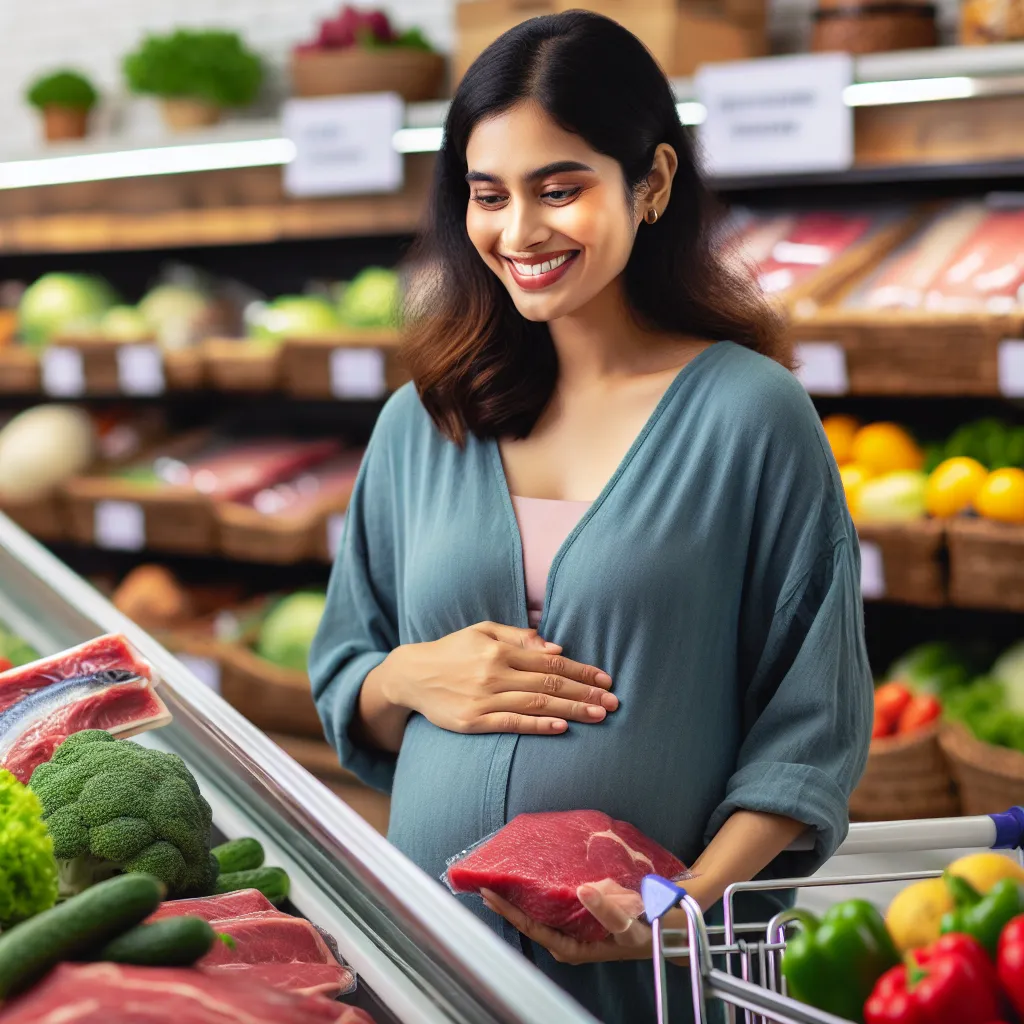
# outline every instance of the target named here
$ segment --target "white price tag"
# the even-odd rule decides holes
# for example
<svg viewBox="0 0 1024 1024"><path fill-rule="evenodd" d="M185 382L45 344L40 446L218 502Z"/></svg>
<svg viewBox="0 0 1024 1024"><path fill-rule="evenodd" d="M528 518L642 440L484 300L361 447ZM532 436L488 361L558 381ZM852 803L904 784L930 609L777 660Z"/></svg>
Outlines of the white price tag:
<svg viewBox="0 0 1024 1024"><path fill-rule="evenodd" d="M849 391L849 382L846 363L845 352L840 344L828 342L807 342L795 344L794 349L797 365L797 376L808 392L817 395L846 395Z"/></svg>
<svg viewBox="0 0 1024 1024"><path fill-rule="evenodd" d="M393 136L403 125L404 103L394 92L287 100L282 113L284 134L295 144L294 158L284 166L285 191L297 196L317 196L396 191L403 185L403 159L394 147Z"/></svg>
<svg viewBox="0 0 1024 1024"><path fill-rule="evenodd" d="M219 663L213 659L200 656L185 654L178 654L176 658L206 686L219 695L221 692L221 671Z"/></svg>
<svg viewBox="0 0 1024 1024"><path fill-rule="evenodd" d="M375 399L383 397L386 392L385 357L381 350L369 348L338 348L331 352L330 365L331 392L334 397L340 399Z"/></svg>
<svg viewBox="0 0 1024 1024"><path fill-rule="evenodd" d="M696 73L696 96L706 109L706 117L699 130L709 173L716 175L823 172L848 169L853 164L853 113L844 100L844 91L853 81L853 60L848 54L832 53L703 65Z"/></svg>
<svg viewBox="0 0 1024 1024"><path fill-rule="evenodd" d="M112 550L137 551L143 550L145 546L145 516L142 507L138 503L116 500L98 501L94 507L94 533L96 545L101 548Z"/></svg>
<svg viewBox="0 0 1024 1024"><path fill-rule="evenodd" d="M346 519L345 513L337 513L329 516L327 523L327 544L331 559L334 559L339 549Z"/></svg>
<svg viewBox="0 0 1024 1024"><path fill-rule="evenodd" d="M145 344L133 344L119 346L116 353L120 389L125 395L140 396L152 396L162 394L165 390L165 381L162 354L158 346Z"/></svg>
<svg viewBox="0 0 1024 1024"><path fill-rule="evenodd" d="M998 351L998 381L1000 393L1004 396L1010 398L1019 398L1024 397L1024 340L1008 339L1000 343Z"/></svg>
<svg viewBox="0 0 1024 1024"><path fill-rule="evenodd" d="M884 568L884 562L881 550L878 545L873 542L860 540L861 568L861 589L863 598L869 600L878 600L885 597L886 591Z"/></svg>
<svg viewBox="0 0 1024 1024"><path fill-rule="evenodd" d="M63 346L52 346L44 349L42 354L41 371L43 391L49 396L73 398L83 395L86 391L83 358L80 350Z"/></svg>

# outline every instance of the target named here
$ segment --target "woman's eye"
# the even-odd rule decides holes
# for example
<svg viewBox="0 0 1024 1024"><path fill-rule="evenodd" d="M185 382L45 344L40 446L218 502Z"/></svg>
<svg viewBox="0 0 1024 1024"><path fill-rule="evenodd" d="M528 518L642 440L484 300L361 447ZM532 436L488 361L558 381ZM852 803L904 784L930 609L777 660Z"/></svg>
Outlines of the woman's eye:
<svg viewBox="0 0 1024 1024"><path fill-rule="evenodd" d="M543 194L543 198L558 202L569 200L576 196L580 190L579 186L570 188L549 190Z"/></svg>
<svg viewBox="0 0 1024 1024"><path fill-rule="evenodd" d="M477 194L472 197L473 201L483 206L487 206L494 207L499 205L506 200L506 196L491 194Z"/></svg>

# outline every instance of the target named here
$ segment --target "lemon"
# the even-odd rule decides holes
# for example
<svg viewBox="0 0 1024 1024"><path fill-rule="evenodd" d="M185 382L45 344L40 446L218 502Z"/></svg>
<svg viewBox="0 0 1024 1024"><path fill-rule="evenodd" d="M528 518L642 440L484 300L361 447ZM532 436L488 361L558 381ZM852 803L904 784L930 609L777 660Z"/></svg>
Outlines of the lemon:
<svg viewBox="0 0 1024 1024"><path fill-rule="evenodd" d="M996 883L1006 878L1011 878L1024 884L1024 869L1014 860L1007 856L992 852L985 852L967 856L956 861L949 866L949 872L964 879L983 895L988 893Z"/></svg>
<svg viewBox="0 0 1024 1024"><path fill-rule="evenodd" d="M871 477L870 471L865 467L856 463L848 463L840 467L840 475L849 510L852 517L856 517L858 508L860 489Z"/></svg>
<svg viewBox="0 0 1024 1024"><path fill-rule="evenodd" d="M885 919L887 927L898 949L903 952L927 946L939 939L942 916L954 908L954 901L943 878L935 878L917 882L902 890L891 902Z"/></svg>
<svg viewBox="0 0 1024 1024"><path fill-rule="evenodd" d="M988 471L976 460L965 457L954 457L941 463L930 475L926 491L926 509L930 515L940 518L952 517L969 508L988 475Z"/></svg>
<svg viewBox="0 0 1024 1024"><path fill-rule="evenodd" d="M837 464L842 466L850 461L853 439L860 427L860 423L856 418L846 415L834 415L823 418L822 424Z"/></svg>
<svg viewBox="0 0 1024 1024"><path fill-rule="evenodd" d="M1024 470L1013 468L1005 468L991 472L975 496L973 504L978 513L985 518L1007 523L1024 523Z"/></svg>
<svg viewBox="0 0 1024 1024"><path fill-rule="evenodd" d="M851 446L851 460L868 468L875 476L902 470L920 470L924 463L924 453L905 429L894 423L880 422L864 426L855 434Z"/></svg>

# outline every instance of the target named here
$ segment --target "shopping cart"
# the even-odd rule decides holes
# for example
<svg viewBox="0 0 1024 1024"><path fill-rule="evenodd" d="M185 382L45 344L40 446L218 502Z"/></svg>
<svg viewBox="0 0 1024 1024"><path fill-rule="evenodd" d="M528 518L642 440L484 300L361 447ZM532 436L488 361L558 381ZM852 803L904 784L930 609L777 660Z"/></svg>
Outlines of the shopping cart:
<svg viewBox="0 0 1024 1024"><path fill-rule="evenodd" d="M846 874L732 884L724 895L724 925L708 927L698 904L679 886L657 875L646 876L642 885L645 914L652 927L657 1024L669 1024L666 960L688 957L695 1022L706 1024L708 1000L719 1000L725 1007L729 1024L737 1022L737 1010L742 1010L745 1024L851 1024L843 1019L788 998L780 967L788 933L797 915L785 910L766 923L740 924L735 921L735 897L739 892L792 890L914 881L941 876L939 869L911 872ZM883 854L887 855L942 850L976 849L1015 850L1020 860L1024 828L1024 808L1016 807L1005 813L987 816L895 822L854 824L836 855ZM687 930L663 928L664 915L678 905L686 912ZM714 966L715 958L726 965L724 970Z"/></svg>

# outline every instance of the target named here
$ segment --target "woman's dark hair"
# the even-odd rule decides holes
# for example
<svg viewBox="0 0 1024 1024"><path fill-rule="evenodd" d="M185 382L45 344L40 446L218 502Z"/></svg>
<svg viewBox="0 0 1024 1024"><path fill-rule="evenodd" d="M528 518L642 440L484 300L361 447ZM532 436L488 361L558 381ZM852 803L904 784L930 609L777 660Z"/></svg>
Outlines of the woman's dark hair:
<svg viewBox="0 0 1024 1024"><path fill-rule="evenodd" d="M469 193L466 152L470 134L479 122L528 99L537 103L561 126L622 165L627 190L636 197L651 169L658 144L672 145L679 159L670 202L655 225L642 225L624 273L626 296L636 320L649 328L717 341L729 339L790 365L776 315L750 281L725 264L713 245L713 202L698 172L691 143L679 119L671 87L655 60L638 39L614 21L586 11L573 11L527 20L500 37L483 52L465 74L450 105L437 164L427 226L411 257L421 273L420 293L410 301L405 356L423 404L441 432L461 444L468 432L480 437L527 436L550 399L557 378L557 357L547 324L528 321L517 310L504 285L482 261L468 235L465 222Z"/></svg>

